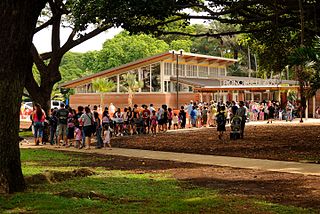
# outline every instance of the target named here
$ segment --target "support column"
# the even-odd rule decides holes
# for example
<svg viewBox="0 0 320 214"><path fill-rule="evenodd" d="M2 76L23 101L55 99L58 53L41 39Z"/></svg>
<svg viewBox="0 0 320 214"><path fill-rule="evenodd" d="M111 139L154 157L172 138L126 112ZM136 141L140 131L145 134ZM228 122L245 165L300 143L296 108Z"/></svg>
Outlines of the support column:
<svg viewBox="0 0 320 214"><path fill-rule="evenodd" d="M312 102L313 104L312 109L312 113L314 119L315 117L316 103L316 96L313 96L313 102Z"/></svg>

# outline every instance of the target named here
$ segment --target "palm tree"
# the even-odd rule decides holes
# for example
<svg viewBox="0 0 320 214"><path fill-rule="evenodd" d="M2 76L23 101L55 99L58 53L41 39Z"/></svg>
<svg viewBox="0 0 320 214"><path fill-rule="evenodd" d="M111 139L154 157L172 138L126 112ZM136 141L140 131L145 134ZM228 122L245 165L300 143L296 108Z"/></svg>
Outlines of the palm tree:
<svg viewBox="0 0 320 214"><path fill-rule="evenodd" d="M303 113L305 113L306 107L306 101L310 98L316 94L316 92L320 87L319 81L320 79L320 52L317 46L313 47L298 47L290 57L290 61L292 66L293 66L296 78L298 80L301 99L301 103L300 122L303 122L302 117Z"/></svg>
<svg viewBox="0 0 320 214"><path fill-rule="evenodd" d="M131 108L132 107L134 95L139 89L140 88L142 88L144 84L143 83L142 81L138 81L137 79L137 75L135 74L129 73L122 75L124 82L120 87L125 91L128 92L128 104Z"/></svg>
<svg viewBox="0 0 320 214"><path fill-rule="evenodd" d="M104 95L105 93L110 92L115 89L116 85L113 81L104 79L105 78L100 78L92 81L92 85L94 90L100 94L100 103L101 109L103 109L104 101L103 102Z"/></svg>

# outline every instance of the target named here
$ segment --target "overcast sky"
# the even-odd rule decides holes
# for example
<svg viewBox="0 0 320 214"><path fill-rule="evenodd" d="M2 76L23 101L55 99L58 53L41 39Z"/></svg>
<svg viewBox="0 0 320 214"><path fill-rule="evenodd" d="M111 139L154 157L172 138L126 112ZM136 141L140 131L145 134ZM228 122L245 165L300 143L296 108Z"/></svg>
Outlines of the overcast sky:
<svg viewBox="0 0 320 214"><path fill-rule="evenodd" d="M100 34L89 40L77 46L70 51L75 52L85 52L93 50L98 50L102 49L102 44L107 40L105 39L110 39L112 38L122 30L121 28L113 28L109 30ZM47 28L39 32L35 35L34 36L33 41L35 45L40 53L51 51L51 28ZM66 41L71 31L70 29L62 28L61 29L61 46Z"/></svg>
<svg viewBox="0 0 320 214"><path fill-rule="evenodd" d="M102 44L107 40L105 39L110 39L112 38L122 30L121 28L113 28L109 30L100 34L85 42L77 46L70 51L75 52L85 52L95 50L101 50L102 48ZM40 53L47 52L51 51L51 27L44 29L36 34L34 36L33 41L39 52ZM62 46L67 39L71 31L71 29L67 28L61 28L61 44ZM191 24L199 24L203 23L204 20L191 20Z"/></svg>

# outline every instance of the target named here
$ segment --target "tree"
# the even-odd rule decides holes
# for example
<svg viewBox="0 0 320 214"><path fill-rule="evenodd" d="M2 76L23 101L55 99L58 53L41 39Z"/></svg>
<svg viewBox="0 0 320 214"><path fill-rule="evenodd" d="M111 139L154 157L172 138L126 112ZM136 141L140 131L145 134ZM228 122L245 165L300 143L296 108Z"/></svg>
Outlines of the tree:
<svg viewBox="0 0 320 214"><path fill-rule="evenodd" d="M32 58L30 54L33 33L36 26L37 19L46 1L42 0L16 1L5 0L0 2L0 55L0 119L0 193L11 193L25 190L25 184L21 168L19 144L18 138L19 136L19 115L23 90L27 76L32 74Z"/></svg>
<svg viewBox="0 0 320 214"><path fill-rule="evenodd" d="M312 47L303 47L297 48L294 52L290 57L290 65L293 67L295 76L299 83L300 88L299 89L301 99L300 110L300 122L303 122L302 118L306 108L306 100L307 100L316 94L317 91L320 87L320 52L318 48Z"/></svg>
<svg viewBox="0 0 320 214"><path fill-rule="evenodd" d="M157 39L149 35L144 34L134 35L129 35L129 32L123 31L112 39L107 40L103 45L103 49L97 53L97 58L96 63L93 67L96 69L95 72L107 69L118 66L143 58L164 52L170 49L168 44L162 40Z"/></svg>
<svg viewBox="0 0 320 214"><path fill-rule="evenodd" d="M100 95L100 105L103 110L104 107L104 97L105 93L113 91L115 89L116 85L113 81L104 79L105 78L100 78L92 81L92 83L93 89L97 91Z"/></svg>
<svg viewBox="0 0 320 214"><path fill-rule="evenodd" d="M191 40L179 39L181 40L173 40L170 44L170 49L173 50L179 50L181 49L185 51L186 52L191 52L192 42Z"/></svg>
<svg viewBox="0 0 320 214"><path fill-rule="evenodd" d="M137 27L142 31L146 30L138 23L156 23L161 25L166 23L166 18L184 8L188 2L197 2L197 0L176 0L178 1L164 0L149 1L143 0L132 0L128 1L122 0L117 1L107 0L103 1L87 0L71 0L67 1L59 0L48 0L48 4L45 11L43 11L44 17L34 32L36 33L50 26L52 29L52 51L47 53L40 54L33 44L31 51L34 62L39 70L41 82L38 85L33 76L29 75L26 83L26 87L33 100L41 104L47 113L49 109L50 99L51 92L55 84L61 80L61 75L59 71L59 65L65 53L74 47L106 30L115 26L130 29ZM72 30L66 42L62 45L60 39L60 27L65 26ZM91 32L86 30L92 28Z"/></svg>
<svg viewBox="0 0 320 214"><path fill-rule="evenodd" d="M140 89L138 88L143 88L143 84L144 85L142 81L138 81L137 79L137 75L135 74L129 73L122 75L123 79L123 82L121 86L120 86L124 91L128 92L128 104L131 108L133 105L133 100L135 92L136 92Z"/></svg>

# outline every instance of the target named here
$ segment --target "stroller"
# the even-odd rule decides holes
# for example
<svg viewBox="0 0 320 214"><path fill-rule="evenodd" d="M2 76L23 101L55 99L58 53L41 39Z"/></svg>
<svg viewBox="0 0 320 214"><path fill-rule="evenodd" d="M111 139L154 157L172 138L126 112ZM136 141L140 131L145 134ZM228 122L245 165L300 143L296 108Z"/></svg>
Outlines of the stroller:
<svg viewBox="0 0 320 214"><path fill-rule="evenodd" d="M242 118L239 116L236 115L232 118L231 123L231 127L230 138L231 140L235 140L240 138L241 128L241 124Z"/></svg>

